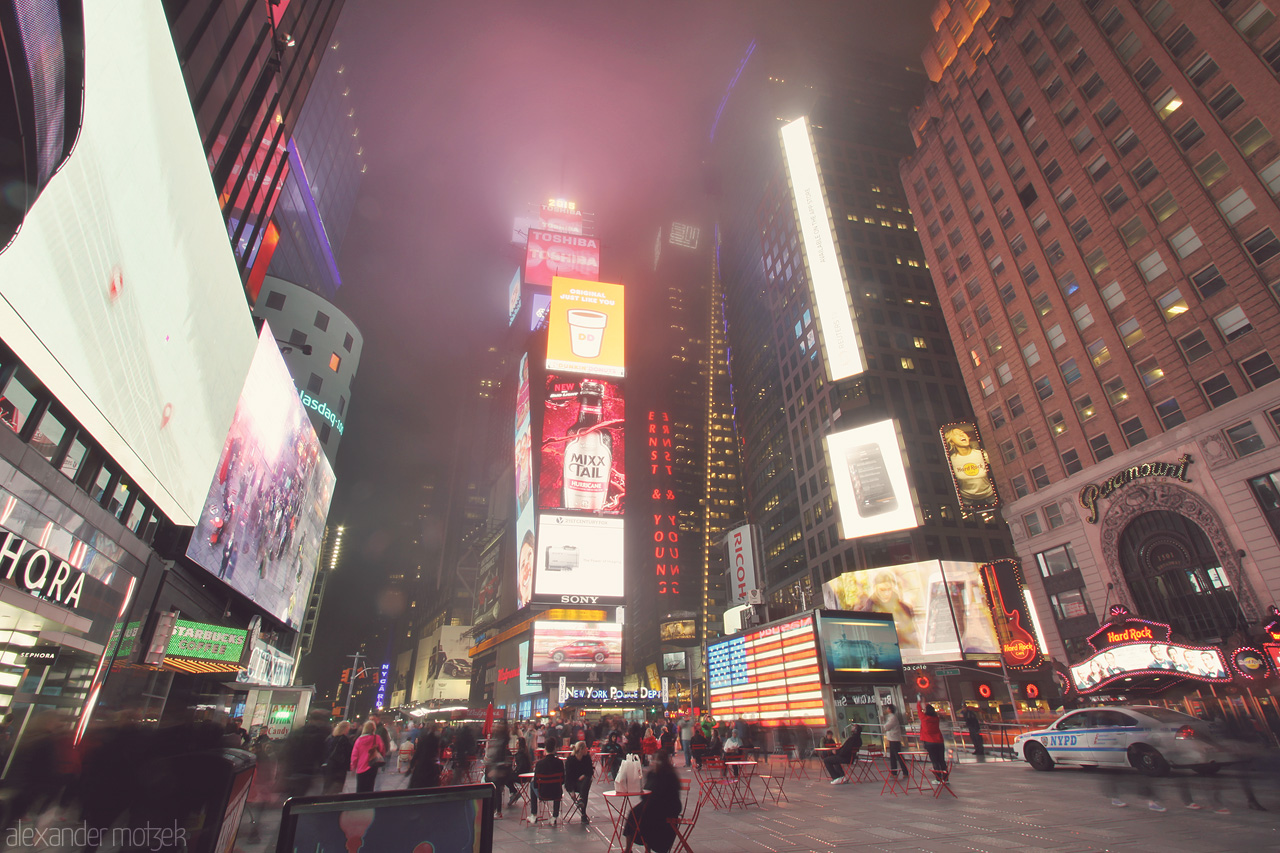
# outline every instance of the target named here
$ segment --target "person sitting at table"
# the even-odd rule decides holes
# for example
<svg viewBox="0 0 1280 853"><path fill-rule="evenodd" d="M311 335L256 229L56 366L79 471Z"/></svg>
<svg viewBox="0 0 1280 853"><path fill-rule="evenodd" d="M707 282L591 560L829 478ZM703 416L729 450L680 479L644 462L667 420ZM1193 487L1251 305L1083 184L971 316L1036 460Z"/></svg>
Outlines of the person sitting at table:
<svg viewBox="0 0 1280 853"><path fill-rule="evenodd" d="M632 853L632 847L638 836L641 844L653 853L669 853L675 839L675 830L669 819L679 817L682 811L680 779L671 762L670 754L660 749L654 756L654 760L645 781L644 789L649 792L629 814L624 825L625 846L624 853Z"/></svg>
<svg viewBox="0 0 1280 853"><path fill-rule="evenodd" d="M691 740L691 751L696 767L700 769L704 759L708 754L709 742L701 727L695 726Z"/></svg>
<svg viewBox="0 0 1280 853"><path fill-rule="evenodd" d="M847 781L841 766L852 765L857 761L856 756L862 745L861 734L861 726L855 724L850 727L849 736L841 746L828 756L824 756L823 762L831 778L831 784L840 784Z"/></svg>
<svg viewBox="0 0 1280 853"><path fill-rule="evenodd" d="M571 754L564 762L565 787L577 801L580 807L581 823L586 825L590 822L586 814L586 805L594 774L593 763L585 741L579 741L573 744Z"/></svg>
<svg viewBox="0 0 1280 853"><path fill-rule="evenodd" d="M647 728L641 742L642 756L642 764L647 767L651 756L655 754L659 748L659 743L653 732L652 728Z"/></svg>
<svg viewBox="0 0 1280 853"><path fill-rule="evenodd" d="M552 800L552 826L557 825L563 792L563 784L565 776L564 762L556 755L557 742L554 735L547 735L544 740L546 755L537 762L534 769L534 783L530 788L535 790L537 798ZM548 779L554 779L554 782L544 783Z"/></svg>
<svg viewBox="0 0 1280 853"><path fill-rule="evenodd" d="M514 774L517 781L521 775L533 772L531 759L526 739L520 736L517 740L517 745L513 760ZM519 796L518 790L513 790L507 806L514 806ZM536 809L536 799L533 805Z"/></svg>
<svg viewBox="0 0 1280 853"><path fill-rule="evenodd" d="M619 740L619 733L610 731L607 742L600 748L600 753L608 756L607 774L609 778L616 778L623 756L623 748Z"/></svg>
<svg viewBox="0 0 1280 853"><path fill-rule="evenodd" d="M833 730L827 730L822 743L822 748L836 748L838 745L833 735Z"/></svg>
<svg viewBox="0 0 1280 853"><path fill-rule="evenodd" d="M739 738L736 731L731 731L727 740L724 741L722 749L723 758L726 763L736 761L740 761L745 758L744 751L744 746L742 742ZM735 777L739 776L739 767L732 767Z"/></svg>

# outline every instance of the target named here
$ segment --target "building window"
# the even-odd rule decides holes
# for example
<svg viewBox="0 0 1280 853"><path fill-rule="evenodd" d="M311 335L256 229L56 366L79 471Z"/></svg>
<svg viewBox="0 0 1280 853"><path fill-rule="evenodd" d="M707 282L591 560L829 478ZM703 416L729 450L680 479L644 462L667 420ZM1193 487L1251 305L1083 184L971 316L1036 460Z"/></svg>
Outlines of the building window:
<svg viewBox="0 0 1280 853"><path fill-rule="evenodd" d="M1249 484L1275 536L1280 540L1280 471L1249 479Z"/></svg>
<svg viewBox="0 0 1280 853"><path fill-rule="evenodd" d="M1057 503L1052 503L1042 508L1042 512L1045 518L1047 525L1050 530L1063 526L1065 522L1060 509Z"/></svg>
<svg viewBox="0 0 1280 853"><path fill-rule="evenodd" d="M991 374L988 374L980 379L980 386L984 396L989 396L994 393L996 387L993 378Z"/></svg>
<svg viewBox="0 0 1280 853"><path fill-rule="evenodd" d="M1236 456L1240 458L1262 450L1265 446L1263 441L1252 421L1246 421L1223 430L1232 446Z"/></svg>
<svg viewBox="0 0 1280 853"><path fill-rule="evenodd" d="M286 300L285 294L276 291L272 291L267 294L265 305L267 309L280 310L284 307Z"/></svg>
<svg viewBox="0 0 1280 853"><path fill-rule="evenodd" d="M1140 142L1131 127L1123 130L1115 137L1113 144L1118 154L1123 157L1134 150Z"/></svg>
<svg viewBox="0 0 1280 853"><path fill-rule="evenodd" d="M1110 170L1110 165L1105 155L1100 155L1087 165L1086 169L1092 180L1096 182L1102 179Z"/></svg>
<svg viewBox="0 0 1280 853"><path fill-rule="evenodd" d="M998 406L988 411L993 430L994 429L998 429L1005 425L1006 421L1002 409Z"/></svg>
<svg viewBox="0 0 1280 853"><path fill-rule="evenodd" d="M1036 554L1036 562L1044 578L1080 570L1069 544L1065 544Z"/></svg>
<svg viewBox="0 0 1280 853"><path fill-rule="evenodd" d="M1156 250L1147 255L1139 261L1139 266L1144 278L1147 282L1151 282L1160 275L1167 271L1167 266L1160 254L1158 250Z"/></svg>
<svg viewBox="0 0 1280 853"><path fill-rule="evenodd" d="M327 331L330 320L330 317L322 311L317 311L314 323L316 328L322 331Z"/></svg>
<svg viewBox="0 0 1280 853"><path fill-rule="evenodd" d="M1121 334L1122 340L1126 348L1131 348L1143 340L1145 336L1136 318L1132 318L1117 325L1117 331Z"/></svg>
<svg viewBox="0 0 1280 853"><path fill-rule="evenodd" d="M1123 186L1117 183L1103 194L1102 198L1109 211L1113 213L1117 212L1128 200L1127 194Z"/></svg>
<svg viewBox="0 0 1280 853"><path fill-rule="evenodd" d="M1085 216L1081 216L1069 226L1077 242L1083 242L1088 236L1092 234L1092 228Z"/></svg>
<svg viewBox="0 0 1280 853"><path fill-rule="evenodd" d="M1046 468L1043 464L1032 468L1029 473L1032 479L1032 483L1036 489L1044 488L1050 486L1050 481Z"/></svg>
<svg viewBox="0 0 1280 853"><path fill-rule="evenodd" d="M1070 358L1065 361L1060 363L1060 370L1063 376L1065 384L1070 385L1081 379L1081 373L1079 369L1075 358Z"/></svg>
<svg viewBox="0 0 1280 853"><path fill-rule="evenodd" d="M300 348L306 345L307 341L307 334L297 329L291 329L288 341L291 346Z"/></svg>
<svg viewBox="0 0 1280 853"><path fill-rule="evenodd" d="M1055 324L1046 330L1046 337L1052 349L1056 350L1066 343L1065 335L1062 331L1060 324Z"/></svg>
<svg viewBox="0 0 1280 853"><path fill-rule="evenodd" d="M1040 359L1036 343L1032 342L1022 347L1022 352L1025 361L1028 366L1033 366L1038 363Z"/></svg>
<svg viewBox="0 0 1280 853"><path fill-rule="evenodd" d="M1217 204L1228 224L1234 225L1256 209L1256 205L1252 202L1244 188L1239 188Z"/></svg>
<svg viewBox="0 0 1280 853"><path fill-rule="evenodd" d="M1078 152L1084 152L1094 141L1094 136L1091 129L1086 124L1075 133L1071 138L1071 143L1074 149Z"/></svg>
<svg viewBox="0 0 1280 853"><path fill-rule="evenodd" d="M1096 367L1102 366L1110 360L1109 349L1104 339L1098 339L1087 345L1087 351L1090 357L1092 364Z"/></svg>
<svg viewBox="0 0 1280 853"><path fill-rule="evenodd" d="M1136 368L1145 387L1150 387L1164 378L1164 372L1159 366L1155 357L1151 357L1137 364Z"/></svg>
<svg viewBox="0 0 1280 853"><path fill-rule="evenodd" d="M1211 408L1215 408L1237 398L1237 394L1225 373L1220 373L1200 383L1201 388Z"/></svg>
<svg viewBox="0 0 1280 853"><path fill-rule="evenodd" d="M1024 497L1030 493L1030 489L1028 485L1026 477L1022 475L1016 475L1010 479L1017 499Z"/></svg>
<svg viewBox="0 0 1280 853"><path fill-rule="evenodd" d="M1150 202L1148 206L1152 213L1158 223L1162 222L1169 218L1179 207L1171 191L1166 190Z"/></svg>
<svg viewBox="0 0 1280 853"><path fill-rule="evenodd" d="M322 422L318 434L318 438L322 444L327 444L331 436L331 426L326 422Z"/></svg>
<svg viewBox="0 0 1280 853"><path fill-rule="evenodd" d="M1015 419L1023 415L1025 410L1021 402L1019 394L1015 394L1006 399L1006 405L1009 410L1010 417Z"/></svg>
<svg viewBox="0 0 1280 853"><path fill-rule="evenodd" d="M1004 362L997 367L997 375L1001 385L1005 385L1012 381L1013 378L1012 371L1008 363Z"/></svg>
<svg viewBox="0 0 1280 853"><path fill-rule="evenodd" d="M1156 100L1153 105L1157 115L1161 120L1165 120L1182 106L1183 101L1173 88L1168 88Z"/></svg>
<svg viewBox="0 0 1280 853"><path fill-rule="evenodd" d="M1037 315L1042 317L1048 314L1052 309L1053 305L1045 293L1039 293L1032 296L1032 303Z"/></svg>
<svg viewBox="0 0 1280 853"><path fill-rule="evenodd" d="M1172 55L1176 58L1180 58L1190 50L1197 42L1196 38L1187 25L1181 24L1170 36L1165 39L1165 43Z"/></svg>
<svg viewBox="0 0 1280 853"><path fill-rule="evenodd" d="M1185 359L1190 364L1212 353L1212 347L1200 328L1192 332L1177 339L1177 343L1182 352Z"/></svg>
<svg viewBox="0 0 1280 853"><path fill-rule="evenodd" d="M915 371L914 359L906 357L900 357L900 365L903 370L908 371Z"/></svg>
<svg viewBox="0 0 1280 853"><path fill-rule="evenodd" d="M1260 118L1254 118L1232 136L1233 140L1240 149L1242 154L1246 157L1251 155L1273 138Z"/></svg>
<svg viewBox="0 0 1280 853"><path fill-rule="evenodd" d="M1219 120L1225 120L1243 104L1243 98L1233 84L1227 84L1209 100L1209 106Z"/></svg>
<svg viewBox="0 0 1280 853"><path fill-rule="evenodd" d="M1100 462L1114 455L1106 434L1101 434L1089 438L1089 444L1095 461Z"/></svg>
<svg viewBox="0 0 1280 853"><path fill-rule="evenodd" d="M1120 425L1125 439L1128 446L1132 447L1139 443L1146 440L1147 436L1141 422L1140 418L1135 417L1121 423Z"/></svg>
<svg viewBox="0 0 1280 853"><path fill-rule="evenodd" d="M1152 59L1148 59L1134 71L1134 78L1143 89L1149 88L1162 76L1162 72L1157 63Z"/></svg>
<svg viewBox="0 0 1280 853"><path fill-rule="evenodd" d="M1113 405L1119 405L1128 401L1129 397L1122 378L1117 377L1103 382L1103 388L1109 402Z"/></svg>
<svg viewBox="0 0 1280 853"><path fill-rule="evenodd" d="M347 352L351 352L354 344L354 340L353 336L349 333L347 333L344 338L343 347Z"/></svg>
<svg viewBox="0 0 1280 853"><path fill-rule="evenodd" d="M1090 395L1086 394L1076 398L1073 403L1078 418L1082 423L1092 418L1096 415L1096 410Z"/></svg>
<svg viewBox="0 0 1280 853"><path fill-rule="evenodd" d="M1125 295L1117 280L1103 287L1100 291L1108 310L1112 311L1121 304L1125 302Z"/></svg>
<svg viewBox="0 0 1280 853"><path fill-rule="evenodd" d="M1003 462L1008 463L1014 461L1017 457L1017 452L1015 443L1013 439L1005 439L998 444Z"/></svg>
<svg viewBox="0 0 1280 853"><path fill-rule="evenodd" d="M346 402L345 396L340 396L339 401L338 408L338 412L337 412L339 416L344 415Z"/></svg>
<svg viewBox="0 0 1280 853"><path fill-rule="evenodd" d="M1170 398L1154 405L1155 410L1161 422L1163 429L1168 430L1185 422L1186 418L1182 411L1178 402L1175 398Z"/></svg>
<svg viewBox="0 0 1280 853"><path fill-rule="evenodd" d="M1072 475L1083 469L1083 465L1079 458L1078 452L1074 448L1066 450L1059 455L1064 466L1065 471L1068 476Z"/></svg>
<svg viewBox="0 0 1280 853"><path fill-rule="evenodd" d="M1226 287L1226 283L1215 265L1212 264L1193 274L1191 278L1201 299L1204 300L1222 290Z"/></svg>
<svg viewBox="0 0 1280 853"><path fill-rule="evenodd" d="M1109 266L1109 262L1102 248L1099 247L1089 252L1085 257L1085 262L1092 275L1096 276Z"/></svg>
<svg viewBox="0 0 1280 853"><path fill-rule="evenodd" d="M1196 164L1194 169L1200 181L1206 188L1210 187L1227 174L1228 170L1227 164L1219 154L1215 151Z"/></svg>
<svg viewBox="0 0 1280 853"><path fill-rule="evenodd" d="M1056 619L1060 621L1089 615L1091 611L1084 589L1078 588L1073 590L1065 591L1050 595L1050 602Z"/></svg>
<svg viewBox="0 0 1280 853"><path fill-rule="evenodd" d="M1255 264L1261 265L1280 253L1280 242L1269 227L1243 242L1244 247L1249 253Z"/></svg>
<svg viewBox="0 0 1280 853"><path fill-rule="evenodd" d="M1166 321L1172 320L1189 311L1188 305L1177 287L1158 297L1157 302Z"/></svg>
<svg viewBox="0 0 1280 853"><path fill-rule="evenodd" d="M1235 23L1236 29L1247 39L1251 40L1264 31L1274 21L1276 16L1269 8L1266 3L1260 1L1251 6Z"/></svg>
<svg viewBox="0 0 1280 853"><path fill-rule="evenodd" d="M1179 257L1184 259L1202 246L1202 242L1192 227L1188 226L1177 233L1170 238L1170 244Z"/></svg>
<svg viewBox="0 0 1280 853"><path fill-rule="evenodd" d="M1202 87L1215 76L1220 69L1216 62L1205 52L1187 68L1188 79L1198 88Z"/></svg>
<svg viewBox="0 0 1280 853"><path fill-rule="evenodd" d="M1051 383L1048 377L1040 377L1034 380L1034 385L1038 398L1042 401L1052 397L1054 391Z"/></svg>
<svg viewBox="0 0 1280 853"><path fill-rule="evenodd" d="M1135 215L1120 226L1119 231L1121 236L1124 241L1126 246L1131 247L1144 238L1148 233L1146 228L1140 217Z"/></svg>
<svg viewBox="0 0 1280 853"><path fill-rule="evenodd" d="M1241 369L1252 388L1257 389L1280 378L1280 372L1268 352L1264 351L1239 362Z"/></svg>
<svg viewBox="0 0 1280 853"><path fill-rule="evenodd" d="M1094 321L1088 305L1081 305L1071 311L1072 318L1078 329L1082 331L1092 325Z"/></svg>
<svg viewBox="0 0 1280 853"><path fill-rule="evenodd" d="M323 378L314 373L311 373L307 383L307 390L312 393L320 393L323 383Z"/></svg>
<svg viewBox="0 0 1280 853"><path fill-rule="evenodd" d="M1034 432L1031 428L1027 428L1020 431L1017 436L1022 453L1028 453L1036 449L1037 443L1035 439Z"/></svg>
<svg viewBox="0 0 1280 853"><path fill-rule="evenodd" d="M331 354L331 357L329 361L329 366L332 371L337 372L341 364L341 358L336 352Z"/></svg>
<svg viewBox="0 0 1280 853"><path fill-rule="evenodd" d="M1016 336L1020 336L1027 331L1029 327L1023 313L1018 311L1010 320L1012 330Z"/></svg>
<svg viewBox="0 0 1280 853"><path fill-rule="evenodd" d="M1190 119L1179 127L1173 134L1175 140L1183 151L1188 151L1205 137L1204 132L1195 119Z"/></svg>
<svg viewBox="0 0 1280 853"><path fill-rule="evenodd" d="M1035 536L1039 535L1043 532L1040 523L1037 513L1033 511L1022 516L1022 520L1027 532L1028 536Z"/></svg>
<svg viewBox="0 0 1280 853"><path fill-rule="evenodd" d="M1225 340L1229 342L1239 339L1254 329L1240 306L1237 305L1214 317L1215 324Z"/></svg>

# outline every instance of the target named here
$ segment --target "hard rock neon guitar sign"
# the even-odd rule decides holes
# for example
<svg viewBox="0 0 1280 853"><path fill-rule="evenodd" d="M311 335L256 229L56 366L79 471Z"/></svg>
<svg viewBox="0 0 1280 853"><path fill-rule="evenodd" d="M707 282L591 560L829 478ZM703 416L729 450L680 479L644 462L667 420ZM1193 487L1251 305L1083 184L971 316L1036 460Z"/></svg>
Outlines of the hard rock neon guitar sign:
<svg viewBox="0 0 1280 853"><path fill-rule="evenodd" d="M1014 669L1035 669L1043 662L1043 655L1035 636L1028 627L1032 622L1026 601L1019 563L1015 560L1001 560L983 566L981 572L989 607L992 613L1003 658L1007 667Z"/></svg>

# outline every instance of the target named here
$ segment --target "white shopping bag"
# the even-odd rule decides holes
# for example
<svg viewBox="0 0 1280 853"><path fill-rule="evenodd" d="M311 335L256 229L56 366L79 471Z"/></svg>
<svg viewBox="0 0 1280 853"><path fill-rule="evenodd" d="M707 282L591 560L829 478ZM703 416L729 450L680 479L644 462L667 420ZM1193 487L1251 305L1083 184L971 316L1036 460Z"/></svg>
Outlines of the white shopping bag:
<svg viewBox="0 0 1280 853"><path fill-rule="evenodd" d="M639 757L631 753L625 757L615 778L615 790L621 793L637 793L643 790L643 772Z"/></svg>

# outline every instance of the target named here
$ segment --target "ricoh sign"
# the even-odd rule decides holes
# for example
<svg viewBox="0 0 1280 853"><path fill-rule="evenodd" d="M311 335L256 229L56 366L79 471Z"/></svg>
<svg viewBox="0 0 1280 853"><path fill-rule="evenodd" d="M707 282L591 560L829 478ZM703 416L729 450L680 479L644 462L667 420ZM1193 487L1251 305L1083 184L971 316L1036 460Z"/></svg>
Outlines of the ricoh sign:
<svg viewBox="0 0 1280 853"><path fill-rule="evenodd" d="M727 538L728 554L727 587L729 591L729 606L747 603L749 590L759 588L758 571L751 525L744 525L730 531Z"/></svg>

